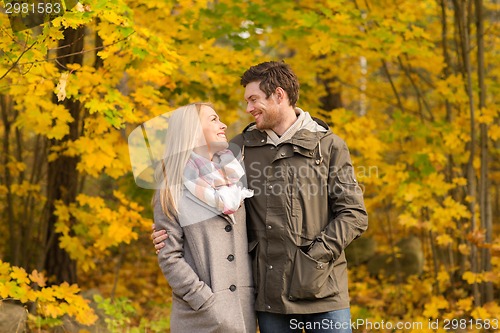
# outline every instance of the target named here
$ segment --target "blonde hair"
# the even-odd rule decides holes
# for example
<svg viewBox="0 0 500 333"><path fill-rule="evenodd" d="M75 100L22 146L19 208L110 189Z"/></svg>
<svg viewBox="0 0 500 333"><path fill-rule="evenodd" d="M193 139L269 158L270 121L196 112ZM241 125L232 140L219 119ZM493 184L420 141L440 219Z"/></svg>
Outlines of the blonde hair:
<svg viewBox="0 0 500 333"><path fill-rule="evenodd" d="M163 212L171 219L176 218L178 214L178 204L182 193L183 185L183 176L184 170L194 148L198 147L200 144L199 138L203 136L199 115L202 106L214 107L211 103L201 102L197 102L179 108L172 112L168 121L168 127L165 142L165 152L160 164L156 171L156 179L160 182L159 197Z"/></svg>

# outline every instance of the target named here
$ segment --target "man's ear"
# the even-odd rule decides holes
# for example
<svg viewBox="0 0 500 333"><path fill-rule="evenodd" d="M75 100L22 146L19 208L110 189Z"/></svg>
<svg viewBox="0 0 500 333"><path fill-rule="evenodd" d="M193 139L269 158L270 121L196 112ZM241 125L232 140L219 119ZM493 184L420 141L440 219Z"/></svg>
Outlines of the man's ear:
<svg viewBox="0 0 500 333"><path fill-rule="evenodd" d="M280 87L277 87L275 91L276 96L279 103L280 103L285 100L286 97L287 99L287 94L285 90L284 92L284 89Z"/></svg>

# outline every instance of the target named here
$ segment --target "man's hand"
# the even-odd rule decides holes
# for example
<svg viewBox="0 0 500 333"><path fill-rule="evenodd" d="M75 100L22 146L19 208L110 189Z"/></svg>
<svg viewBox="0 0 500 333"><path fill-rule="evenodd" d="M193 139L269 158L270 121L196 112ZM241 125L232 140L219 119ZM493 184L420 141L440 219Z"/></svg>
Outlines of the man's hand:
<svg viewBox="0 0 500 333"><path fill-rule="evenodd" d="M157 231L155 229L154 223L152 227L153 231L151 235L151 238L153 241L154 246L156 250L156 254L158 254L160 249L164 247L165 245L164 240L168 239L168 235L165 230L161 230Z"/></svg>

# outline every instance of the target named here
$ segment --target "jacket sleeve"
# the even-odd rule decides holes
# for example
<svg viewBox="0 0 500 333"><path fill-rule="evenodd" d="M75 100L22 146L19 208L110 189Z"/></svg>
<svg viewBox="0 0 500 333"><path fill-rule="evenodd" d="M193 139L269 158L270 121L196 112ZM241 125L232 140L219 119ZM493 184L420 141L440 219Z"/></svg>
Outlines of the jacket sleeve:
<svg viewBox="0 0 500 333"><path fill-rule="evenodd" d="M337 136L330 149L330 155L328 179L328 194L329 214L330 220L327 226L315 240L308 252L311 257L319 261L329 262L329 261L338 259L342 252L353 240L361 235L368 228L368 218L366 209L364 203L362 190L356 181L352 164L348 148L345 142Z"/></svg>
<svg viewBox="0 0 500 333"><path fill-rule="evenodd" d="M154 202L154 212L155 230L167 230L168 237L165 241L165 246L159 251L158 258L159 265L173 292L189 304L194 311L198 310L213 294L211 288L204 282L200 280L198 275L186 261L184 258L184 236L182 228L176 220L169 219L162 210L158 194L156 194Z"/></svg>

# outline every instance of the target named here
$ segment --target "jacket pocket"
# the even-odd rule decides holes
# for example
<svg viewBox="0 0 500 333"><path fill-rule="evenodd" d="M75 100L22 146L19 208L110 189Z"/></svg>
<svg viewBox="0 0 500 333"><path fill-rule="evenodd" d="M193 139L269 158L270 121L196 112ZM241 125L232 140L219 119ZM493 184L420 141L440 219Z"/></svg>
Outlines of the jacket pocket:
<svg viewBox="0 0 500 333"><path fill-rule="evenodd" d="M327 263L316 261L300 249L297 249L295 256L293 272L291 277L289 295L289 300L309 300L320 299L333 296L339 293L338 286L334 272L334 265L332 261Z"/></svg>
<svg viewBox="0 0 500 333"><path fill-rule="evenodd" d="M258 271L258 255L259 257L258 241L253 241L249 243L248 247L248 251L250 255L251 259L252 267L252 274L254 286L255 293L257 293L258 289L258 284L259 278Z"/></svg>

